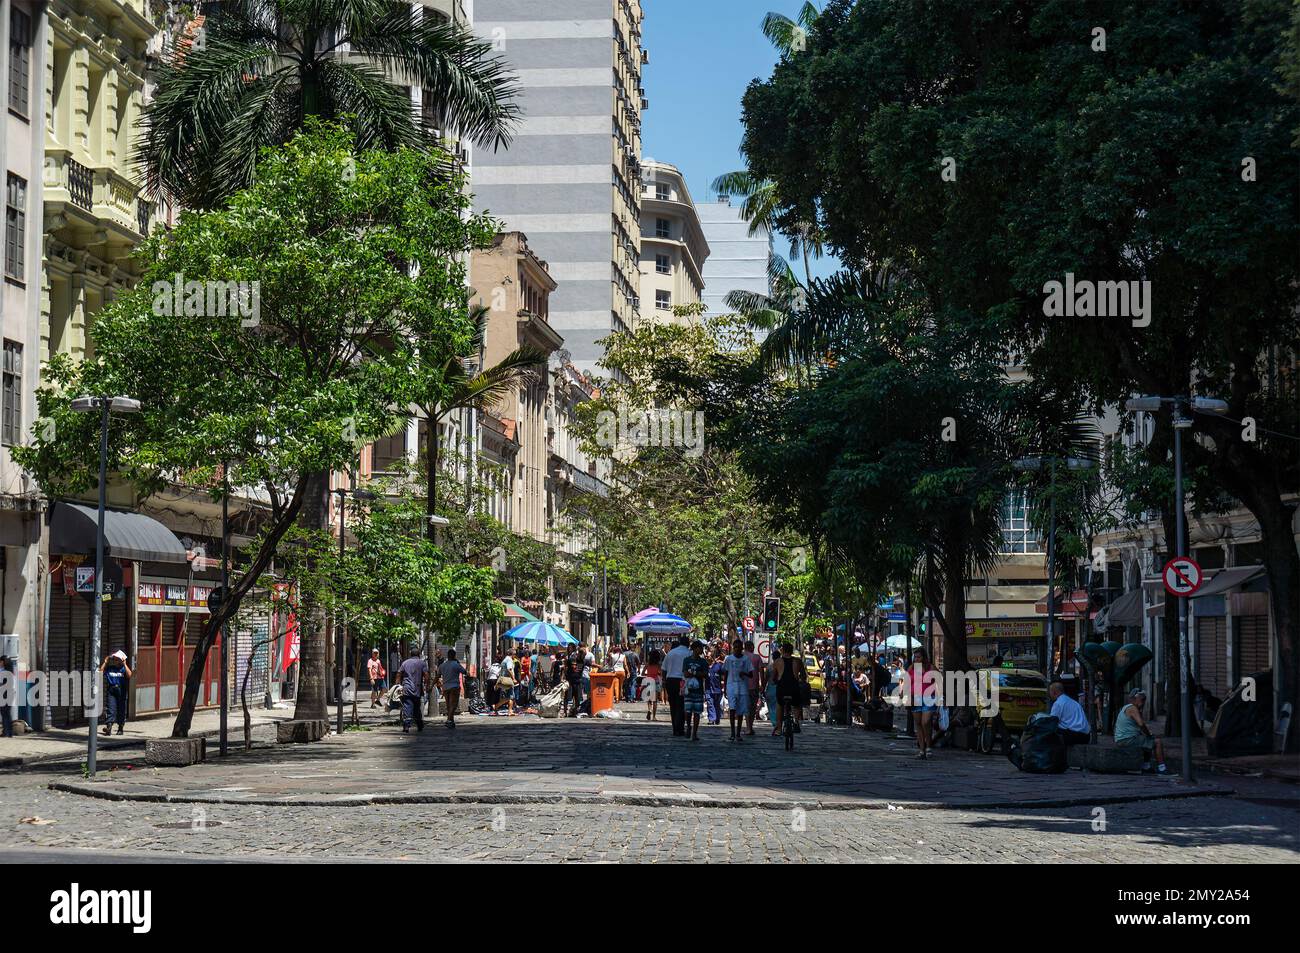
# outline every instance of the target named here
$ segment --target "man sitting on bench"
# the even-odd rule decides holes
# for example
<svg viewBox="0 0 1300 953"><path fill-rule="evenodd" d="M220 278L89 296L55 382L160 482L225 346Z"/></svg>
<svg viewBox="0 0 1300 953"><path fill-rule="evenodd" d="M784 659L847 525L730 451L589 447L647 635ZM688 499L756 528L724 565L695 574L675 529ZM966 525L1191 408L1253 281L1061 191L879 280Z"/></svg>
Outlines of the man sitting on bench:
<svg viewBox="0 0 1300 953"><path fill-rule="evenodd" d="M1090 740L1090 726L1082 706L1065 692L1065 686L1061 681L1054 681L1049 687L1048 692L1051 703L1050 714L1058 719L1059 731L1065 745L1089 744Z"/></svg>

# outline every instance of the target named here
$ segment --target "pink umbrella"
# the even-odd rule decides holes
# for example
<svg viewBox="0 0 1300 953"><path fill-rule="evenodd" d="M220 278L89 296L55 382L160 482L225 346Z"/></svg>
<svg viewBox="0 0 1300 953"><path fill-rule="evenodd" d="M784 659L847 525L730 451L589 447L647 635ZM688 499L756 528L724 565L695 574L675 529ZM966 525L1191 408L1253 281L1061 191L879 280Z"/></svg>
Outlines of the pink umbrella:
<svg viewBox="0 0 1300 953"><path fill-rule="evenodd" d="M657 613L660 611L657 606L651 606L637 613L628 620L628 624L635 624L644 618Z"/></svg>

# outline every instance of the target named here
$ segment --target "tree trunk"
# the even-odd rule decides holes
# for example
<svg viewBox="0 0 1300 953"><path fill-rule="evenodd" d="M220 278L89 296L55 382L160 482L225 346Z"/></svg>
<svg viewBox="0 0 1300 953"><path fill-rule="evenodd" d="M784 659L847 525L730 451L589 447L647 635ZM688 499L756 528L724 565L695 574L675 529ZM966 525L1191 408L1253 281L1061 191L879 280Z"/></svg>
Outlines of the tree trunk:
<svg viewBox="0 0 1300 953"><path fill-rule="evenodd" d="M943 656L943 669L948 672L966 672L969 668L965 623L966 602L965 579L966 569L965 560L953 558L945 568L945 596Z"/></svg>
<svg viewBox="0 0 1300 953"><path fill-rule="evenodd" d="M1264 564L1269 583L1269 594L1278 645L1278 706L1290 702L1292 706L1292 727L1287 740L1286 753L1300 753L1300 730L1294 722L1300 714L1300 558L1293 531L1294 509L1282 499L1285 481L1271 461L1262 461L1239 441L1215 433L1215 439L1223 449L1213 457L1214 474L1229 492L1243 504L1259 524Z"/></svg>
<svg viewBox="0 0 1300 953"><path fill-rule="evenodd" d="M304 504L304 495L310 482L308 476L299 479L293 490L293 496L286 504L240 582L232 586L215 615L210 616L187 672L184 692L171 735L172 738L188 737L198 696L202 688L204 670L209 652L223 623L236 617L243 598L271 563L278 544L295 520Z"/></svg>
<svg viewBox="0 0 1300 953"><path fill-rule="evenodd" d="M426 447L426 463L427 467L426 482L426 515L431 517L436 515L437 492L437 480L439 464L439 440L436 416L428 414L426 418L428 422L428 433ZM436 525L431 520L427 520L425 529L428 540L437 543Z"/></svg>
<svg viewBox="0 0 1300 953"><path fill-rule="evenodd" d="M328 718L328 672L323 609L315 608L301 626L300 670L297 696L295 700L295 719L318 720ZM323 470L310 473L303 491L302 526L312 529L325 529L328 516L327 498L330 472Z"/></svg>

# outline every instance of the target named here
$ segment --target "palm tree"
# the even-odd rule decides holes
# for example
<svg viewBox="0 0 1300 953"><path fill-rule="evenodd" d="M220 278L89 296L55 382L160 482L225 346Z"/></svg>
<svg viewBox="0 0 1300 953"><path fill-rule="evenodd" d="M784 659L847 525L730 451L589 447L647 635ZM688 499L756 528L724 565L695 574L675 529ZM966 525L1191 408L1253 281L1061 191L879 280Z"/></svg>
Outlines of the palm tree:
<svg viewBox="0 0 1300 953"><path fill-rule="evenodd" d="M144 170L146 190L195 209L212 208L234 191L249 184L261 149L286 143L309 116L342 122L354 133L359 148L427 147L441 131L454 132L495 148L506 144L517 113L515 80L488 44L459 26L423 13L423 8L385 0L224 0L209 4L158 69L157 91L144 111L136 155ZM422 88L427 107L423 115L415 114L408 88Z"/></svg>
<svg viewBox="0 0 1300 953"><path fill-rule="evenodd" d="M770 234L778 232L777 219L781 206L775 181L761 178L746 169L723 174L712 181L711 188L720 195L742 197L741 216L749 225L748 234L752 237L764 229ZM811 281L809 254L820 259L824 252L824 242L819 230L814 223L800 222L789 236L791 256L802 255L805 268L805 281Z"/></svg>
<svg viewBox="0 0 1300 953"><path fill-rule="evenodd" d="M816 7L810 0L806 0L795 20L773 11L766 14L762 22L762 30L764 34L782 54L788 56L806 50L807 37L812 30L820 14Z"/></svg>
<svg viewBox="0 0 1300 953"><path fill-rule="evenodd" d="M456 410L469 409L476 411L494 408L517 385L535 382L548 357L546 352L531 346L523 346L511 352L497 364L476 373L468 360L455 355L448 356L430 390L436 397L417 405L427 418L428 436L426 450L427 516L436 516L436 487L440 458L440 441L437 423ZM476 328L471 343L472 353L481 353L490 308L476 305L470 312ZM434 525L430 520L427 524L427 536L434 541Z"/></svg>

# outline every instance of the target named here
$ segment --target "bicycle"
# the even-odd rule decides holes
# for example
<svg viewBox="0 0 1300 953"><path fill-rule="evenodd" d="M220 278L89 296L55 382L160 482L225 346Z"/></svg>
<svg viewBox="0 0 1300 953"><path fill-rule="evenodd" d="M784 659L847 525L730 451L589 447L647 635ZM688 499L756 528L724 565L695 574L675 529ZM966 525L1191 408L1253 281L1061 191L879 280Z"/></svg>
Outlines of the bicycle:
<svg viewBox="0 0 1300 953"><path fill-rule="evenodd" d="M784 736L786 750L793 750L794 746L795 723L793 713L796 700L792 697L787 696L778 699L783 712L782 723L782 732Z"/></svg>

